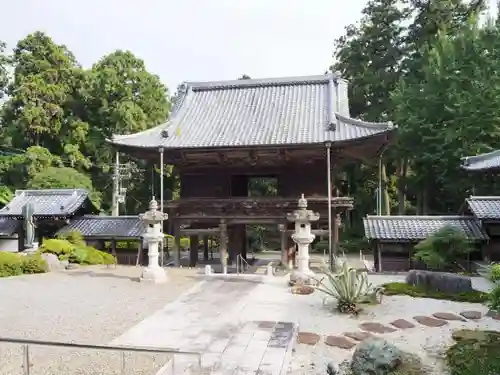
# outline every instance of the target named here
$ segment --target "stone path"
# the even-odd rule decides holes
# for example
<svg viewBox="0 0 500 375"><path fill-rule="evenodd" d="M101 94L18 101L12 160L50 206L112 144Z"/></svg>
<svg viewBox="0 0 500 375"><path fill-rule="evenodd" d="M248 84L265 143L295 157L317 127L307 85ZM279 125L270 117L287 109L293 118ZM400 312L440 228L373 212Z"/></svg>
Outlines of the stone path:
<svg viewBox="0 0 500 375"><path fill-rule="evenodd" d="M386 325L376 322L364 322L359 325L361 331L353 332L346 332L339 336L329 335L324 338L324 343L329 346L337 347L343 349L352 349L360 342L370 337L380 334L396 332L398 330L407 330L417 327L414 323L404 319L398 319ZM428 327L440 327L448 324L448 321L460 321L465 322L469 320L476 321L483 318L483 315L480 311L463 311L458 315L446 312L437 312L429 316L416 316L412 319L419 324ZM321 336L317 334L308 332L299 332L297 343L309 345L315 345L321 341ZM500 320L500 316L491 316L492 319ZM484 317L489 317L486 314Z"/></svg>
<svg viewBox="0 0 500 375"><path fill-rule="evenodd" d="M286 371L297 336L298 327L295 323L283 320L288 315L282 310L288 306L284 303L278 304L265 317L258 314L272 301L262 300L262 291L256 293L256 289L264 285L246 280L228 278L226 279L212 279L201 282L188 293L140 323L112 342L113 345L127 345L170 348L178 350L201 353L202 374L255 374L282 375ZM164 366L158 375L174 375L188 373L191 368L193 373L198 373L198 357L176 354L174 360Z"/></svg>

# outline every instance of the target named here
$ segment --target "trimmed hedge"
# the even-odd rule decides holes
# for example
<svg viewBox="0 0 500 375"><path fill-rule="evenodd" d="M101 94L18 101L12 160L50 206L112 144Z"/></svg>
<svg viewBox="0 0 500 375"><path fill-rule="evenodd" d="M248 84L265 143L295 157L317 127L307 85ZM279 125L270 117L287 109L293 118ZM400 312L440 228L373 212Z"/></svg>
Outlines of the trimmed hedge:
<svg viewBox="0 0 500 375"><path fill-rule="evenodd" d="M116 258L109 253L98 250L93 247L82 244L79 241L75 244L67 240L59 239L50 239L44 240L43 244L40 248L40 253L50 253L56 255L61 260L67 260L71 263L86 265L111 264L116 264Z"/></svg>
<svg viewBox="0 0 500 375"><path fill-rule="evenodd" d="M0 251L0 277L19 276L17 275L28 274L44 273L48 271L48 263L42 258L40 254L28 255L22 255L18 253Z"/></svg>
<svg viewBox="0 0 500 375"><path fill-rule="evenodd" d="M431 290L427 290L419 286L410 285L403 282L395 282L382 285L384 289L384 295L406 295L419 298L429 298L441 300L446 300L458 302L480 303L484 303L488 301L488 293L477 291L473 291L453 294L440 292Z"/></svg>

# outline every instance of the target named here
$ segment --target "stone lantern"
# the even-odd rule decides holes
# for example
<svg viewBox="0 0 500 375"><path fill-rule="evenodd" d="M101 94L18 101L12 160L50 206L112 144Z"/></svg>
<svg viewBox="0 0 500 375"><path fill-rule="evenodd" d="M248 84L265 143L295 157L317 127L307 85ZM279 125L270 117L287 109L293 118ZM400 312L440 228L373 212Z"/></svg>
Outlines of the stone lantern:
<svg viewBox="0 0 500 375"><path fill-rule="evenodd" d="M159 266L159 244L163 242L164 235L161 227L161 223L168 218L167 214L158 211L158 204L154 198L149 203L149 209L144 214L140 214L139 218L147 224L147 229L143 236L144 241L148 244L148 266L144 269L140 280L154 283L162 283L167 281L165 270Z"/></svg>
<svg viewBox="0 0 500 375"><path fill-rule="evenodd" d="M319 214L307 209L307 201L304 196L304 194L302 194L298 202L298 209L286 216L289 221L295 222L295 231L291 236L293 240L297 245L298 249L298 266L297 270L293 270L289 280L293 284L309 284L313 283L313 279L310 277L315 275L309 268L309 246L314 240L315 236L311 231L311 222L319 221Z"/></svg>

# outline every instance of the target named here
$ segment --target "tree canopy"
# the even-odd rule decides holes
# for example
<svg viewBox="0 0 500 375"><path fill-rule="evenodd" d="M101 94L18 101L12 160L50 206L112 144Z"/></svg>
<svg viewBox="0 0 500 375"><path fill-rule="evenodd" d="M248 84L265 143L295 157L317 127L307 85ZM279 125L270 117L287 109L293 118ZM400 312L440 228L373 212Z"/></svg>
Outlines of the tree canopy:
<svg viewBox="0 0 500 375"><path fill-rule="evenodd" d="M103 57L89 69L83 69L73 54L66 46L58 44L44 32L34 32L18 42L10 54L4 43L0 41L0 99L5 95L0 114L0 139L3 146L16 152L0 155L0 177L4 186L10 191L26 187L48 188L53 187L81 187L89 190L95 203L107 211L111 205L112 149L104 140L114 134L127 134L147 129L167 120L170 110L170 99L167 88L162 84L158 76L148 72L144 62L129 51L118 50ZM134 198L131 209L135 210L149 198L149 186L135 183L132 187ZM145 173L143 165L132 164L131 171Z"/></svg>
<svg viewBox="0 0 500 375"><path fill-rule="evenodd" d="M456 213L465 198L472 193L488 195L500 194L500 186L485 174L472 175L459 169L462 157L500 148L500 21L478 22L485 9L484 0L370 0L363 10L359 22L346 27L343 35L335 41L330 72L338 71L350 82L349 101L352 115L369 121L393 121L399 128L397 142L384 152L381 170L383 197L382 214L437 214ZM171 96L158 77L147 70L145 62L129 51L117 50L101 58L89 69L83 68L67 46L61 45L42 32L35 32L20 40L11 52L0 40L0 139L3 147L0 157L1 196L5 201L15 189L27 187L86 187L105 212L111 207L113 151L104 140L114 133L125 134L144 130L167 121L171 108ZM336 171L347 183L339 188L342 194L355 197L355 208L347 221L348 232L359 233L362 226L360 218L377 210L376 192L379 172L377 166L357 164ZM158 181L158 169L137 161L130 161L127 178L128 195L126 211L134 214L143 209L151 196L150 185ZM168 166L166 186L169 198L178 196L179 184L173 169ZM273 188L257 184L262 196ZM238 79L250 79L245 73Z"/></svg>

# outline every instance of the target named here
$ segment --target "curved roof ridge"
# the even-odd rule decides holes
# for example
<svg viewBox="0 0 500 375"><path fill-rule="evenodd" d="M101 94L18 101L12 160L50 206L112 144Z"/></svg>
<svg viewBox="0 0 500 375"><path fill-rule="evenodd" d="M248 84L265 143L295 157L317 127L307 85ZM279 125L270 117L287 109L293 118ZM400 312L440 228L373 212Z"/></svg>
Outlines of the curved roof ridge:
<svg viewBox="0 0 500 375"><path fill-rule="evenodd" d="M500 156L500 149L498 149L492 151L471 156L462 157L461 159L465 162L474 162L483 161L488 159L491 157L495 157Z"/></svg>
<svg viewBox="0 0 500 375"><path fill-rule="evenodd" d="M327 83L330 79L342 81L347 83L348 81L340 77L340 74L334 73L328 73L328 74L308 76L296 76L282 77L247 79L212 81L185 81L184 84L196 91L215 89L234 88L275 86L312 83Z"/></svg>
<svg viewBox="0 0 500 375"><path fill-rule="evenodd" d="M368 128L373 129L387 130L392 129L396 129L399 127L391 121L385 122L370 122L358 119L355 119L341 114L335 111L336 118L348 124L360 127Z"/></svg>
<svg viewBox="0 0 500 375"><path fill-rule="evenodd" d="M388 216L380 215L367 215L364 219L386 219L401 220L405 219L424 220L445 220L443 219L456 220L458 219L463 220L473 220L473 218L469 216L457 215L392 215Z"/></svg>

